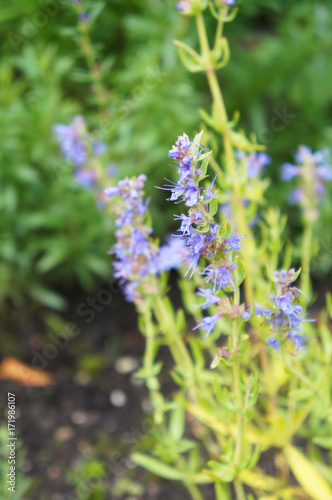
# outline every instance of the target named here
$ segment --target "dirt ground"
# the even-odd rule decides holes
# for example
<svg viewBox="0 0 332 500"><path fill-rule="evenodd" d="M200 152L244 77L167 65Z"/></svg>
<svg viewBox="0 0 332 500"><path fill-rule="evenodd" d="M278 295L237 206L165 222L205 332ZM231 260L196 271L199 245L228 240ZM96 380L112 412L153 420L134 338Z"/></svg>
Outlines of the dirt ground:
<svg viewBox="0 0 332 500"><path fill-rule="evenodd" d="M137 328L137 320L134 308L123 300L121 294L115 292L109 304L92 314L80 315L78 311L88 309L81 306L86 301L86 297L75 298L62 321L63 327L74 322L78 333L65 346L55 347L56 342L53 330L59 330L59 320L52 314L46 314L41 321L41 310L32 311L8 309L1 333L2 352L4 356L13 355L28 365L43 369L56 377L55 385L40 388L24 386L8 381L1 381L1 424L5 424L4 418L7 392L15 393L16 400L17 433L27 453L20 468L24 475L32 480L31 488L23 500L72 500L77 499L94 500L119 498L128 499L167 500L172 497L183 500L189 498L181 485L156 479L135 465L130 459L130 454L141 441L148 438L150 427L152 423L148 393L141 381L133 376L133 372L140 366L144 347L144 340ZM94 462L103 465L103 477L89 477ZM208 486L205 491L207 500L214 497ZM165 351L163 355L164 364L170 362ZM18 450L18 454L24 455L23 448Z"/></svg>

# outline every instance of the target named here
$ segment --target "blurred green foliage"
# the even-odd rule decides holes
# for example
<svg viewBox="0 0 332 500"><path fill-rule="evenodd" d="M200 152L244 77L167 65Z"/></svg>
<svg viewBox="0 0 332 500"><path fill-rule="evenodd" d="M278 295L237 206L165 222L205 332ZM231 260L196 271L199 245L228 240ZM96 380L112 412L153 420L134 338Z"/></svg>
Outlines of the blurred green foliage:
<svg viewBox="0 0 332 500"><path fill-rule="evenodd" d="M172 0L112 0L104 3L87 0L81 3L90 14L92 53L84 54L77 13L71 0L14 0L0 6L0 24L2 61L0 67L0 239L0 298L9 297L19 304L29 297L56 308L64 307L63 298L53 290L79 284L88 290L109 273L107 250L112 242L112 222L105 211L97 208L92 194L78 187L72 179L72 169L61 157L53 133L54 123L71 123L74 114L83 114L90 128L108 146L107 161L118 166L118 177L145 172L149 177L148 188L153 200L153 216L157 233L161 236L170 225L170 207L160 199L153 185L160 184L168 169L167 152L175 137L184 131L191 133L199 128L200 120L197 109L209 103L204 76L196 75L193 81L178 61L172 39L194 38L194 26L188 31L189 20L179 15ZM254 130L260 142L266 144L275 161L269 172L273 179L271 197L281 206L285 201L284 186L277 184L279 163L290 158L299 143L306 143L315 149L332 143L331 108L332 97L330 56L332 43L332 25L331 6L328 2L307 0L299 2L253 0L240 2L238 19L227 28L233 57L222 76L228 110L242 110L241 125L247 130ZM100 96L96 95L90 56L99 76ZM330 246L330 241L315 267L319 270ZM331 224L331 214L323 214L325 224Z"/></svg>
<svg viewBox="0 0 332 500"><path fill-rule="evenodd" d="M22 500L32 485L31 479L27 478L25 474L22 470L22 466L26 455L26 452L22 445L21 441L16 441L15 458L15 465L8 463L9 452L8 443L8 435L7 424L2 424L0 431L0 492L2 500ZM8 483L11 479L9 475L12 470L15 470L15 484L14 491L7 489L14 486ZM10 469L10 467L15 467L15 469Z"/></svg>

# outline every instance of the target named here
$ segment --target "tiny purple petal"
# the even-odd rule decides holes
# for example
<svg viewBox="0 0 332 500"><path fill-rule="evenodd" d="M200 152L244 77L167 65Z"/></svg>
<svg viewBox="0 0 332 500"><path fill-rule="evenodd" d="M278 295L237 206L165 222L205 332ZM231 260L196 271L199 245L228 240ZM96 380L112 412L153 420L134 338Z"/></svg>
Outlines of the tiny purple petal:
<svg viewBox="0 0 332 500"><path fill-rule="evenodd" d="M192 330L195 330L200 327L207 332L204 338L205 339L208 337L211 332L215 327L220 315L218 314L215 315L210 317L210 316L204 318L198 322L198 325Z"/></svg>

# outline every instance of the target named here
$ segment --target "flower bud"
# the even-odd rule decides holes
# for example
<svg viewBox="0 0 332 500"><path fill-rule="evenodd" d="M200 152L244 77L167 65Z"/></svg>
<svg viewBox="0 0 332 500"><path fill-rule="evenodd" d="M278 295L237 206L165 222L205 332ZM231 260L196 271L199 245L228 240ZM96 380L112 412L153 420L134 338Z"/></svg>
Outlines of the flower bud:
<svg viewBox="0 0 332 500"><path fill-rule="evenodd" d="M208 0L180 0L176 5L177 9L184 15L196 16L197 15L204 11L208 5Z"/></svg>

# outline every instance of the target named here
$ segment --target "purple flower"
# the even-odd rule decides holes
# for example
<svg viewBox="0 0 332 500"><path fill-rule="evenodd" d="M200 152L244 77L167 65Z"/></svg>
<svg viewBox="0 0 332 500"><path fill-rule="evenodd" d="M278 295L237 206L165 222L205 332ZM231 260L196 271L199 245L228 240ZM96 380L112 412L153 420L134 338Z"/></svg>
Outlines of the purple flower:
<svg viewBox="0 0 332 500"><path fill-rule="evenodd" d="M247 308L242 314L242 318L245 320L249 320L251 315L251 307Z"/></svg>
<svg viewBox="0 0 332 500"><path fill-rule="evenodd" d="M184 260L188 267L186 272L185 275L186 277L188 273L190 278L192 278L193 275L197 268L199 259L200 259L200 253L196 253L192 252L190 253L189 253L185 256ZM190 271L190 275L189 273Z"/></svg>
<svg viewBox="0 0 332 500"><path fill-rule="evenodd" d="M294 308L292 305L293 294L291 292L287 292L287 293L279 295L276 300L276 302L278 309L281 309L283 313L289 315L293 313L294 313Z"/></svg>
<svg viewBox="0 0 332 500"><path fill-rule="evenodd" d="M136 228L134 228L131 234L130 241L130 250L133 254L140 255L145 255L148 259L150 256L150 247L147 238L147 234L143 233L140 229ZM149 229L148 234L152 231Z"/></svg>
<svg viewBox="0 0 332 500"><path fill-rule="evenodd" d="M104 191L105 195L110 198L115 196L119 194L120 194L120 188L116 186L108 186Z"/></svg>
<svg viewBox="0 0 332 500"><path fill-rule="evenodd" d="M188 250L185 241L182 237L170 238L167 243L159 248L156 243L150 237L152 230L147 224L147 202L143 202L143 190L146 178L143 174L135 178L120 180L117 186L108 187L105 192L110 197L119 196L119 201L112 204L113 210L119 215L115 223L118 229L115 234L117 241L111 251L116 257L114 264L114 276L121 282L127 300L132 300L136 302L143 300L143 290L152 290L149 276L177 268L187 255ZM198 241L193 242L193 246L198 246Z"/></svg>
<svg viewBox="0 0 332 500"><path fill-rule="evenodd" d="M184 189L184 194L185 204L190 207L192 207L198 204L198 202L200 194L200 190L193 179L189 179L187 184L185 188Z"/></svg>
<svg viewBox="0 0 332 500"><path fill-rule="evenodd" d="M194 233L186 240L187 246L189 246L191 250L191 251L195 253L195 254L199 254L203 251L206 238L206 234L198 233Z"/></svg>
<svg viewBox="0 0 332 500"><path fill-rule="evenodd" d="M192 0L179 0L181 1L177 2L176 7L182 13L187 15L192 13ZM187 137L185 133L183 137ZM179 138L180 139L181 135Z"/></svg>
<svg viewBox="0 0 332 500"><path fill-rule="evenodd" d="M107 148L106 144L102 143L98 141L96 141L92 144L93 152L98 156L99 156L105 153L107 149Z"/></svg>
<svg viewBox="0 0 332 500"><path fill-rule="evenodd" d="M296 188L294 189L293 189L288 198L289 203L295 205L303 202L305 198L305 194L302 188Z"/></svg>
<svg viewBox="0 0 332 500"><path fill-rule="evenodd" d="M180 181L182 182L186 182L187 178L191 176L192 174L191 163L191 159L189 158L184 158L182 162L180 163L178 167L174 167L179 169Z"/></svg>
<svg viewBox="0 0 332 500"><path fill-rule="evenodd" d="M288 334L288 338L292 341L297 349L302 350L304 347L304 341L307 340L307 337L303 335L302 335L297 331L293 329L291 329Z"/></svg>
<svg viewBox="0 0 332 500"><path fill-rule="evenodd" d="M325 151L320 151L313 153L311 149L302 145L298 149L295 155L295 159L298 165L294 165L287 163L283 165L281 175L283 180L288 181L296 177L298 178L298 186L293 190L289 196L289 204L299 204L306 219L312 223L316 220L319 214L317 208L318 204L322 201L326 182L332 181L332 166L327 164L326 155Z"/></svg>
<svg viewBox="0 0 332 500"><path fill-rule="evenodd" d="M310 147L304 145L300 145L298 148L297 152L295 153L294 157L297 163L302 164L308 161L314 160L314 163L320 163L323 159L322 152L317 152L313 154L311 148L308 148Z"/></svg>
<svg viewBox="0 0 332 500"><path fill-rule="evenodd" d="M195 306L193 307L201 307L204 309L206 309L212 305L218 303L221 299L215 295L212 291L213 290L207 289L199 288L197 294L197 295L206 298L205 302Z"/></svg>
<svg viewBox="0 0 332 500"><path fill-rule="evenodd" d="M94 186L96 179L97 175L95 171L91 169L80 169L78 168L75 173L74 176L79 185L86 188L91 188Z"/></svg>
<svg viewBox="0 0 332 500"><path fill-rule="evenodd" d="M307 338L302 334L302 323L315 320L305 319L302 314L302 307L298 302L299 293L303 293L297 288L291 285L298 275L293 268L288 271L284 270L275 272L276 289L277 293L270 295L271 309L262 308L259 304L255 304L256 315L260 314L264 316L269 324L273 331L283 335L284 340L292 340L298 350L303 348L303 340ZM278 351L280 344L280 340L276 341L272 338L267 340L270 345Z"/></svg>
<svg viewBox="0 0 332 500"><path fill-rule="evenodd" d="M217 193L214 190L213 192L213 188L217 177L216 174L212 181L210 185L206 190L205 194L204 201L209 201L215 197Z"/></svg>
<svg viewBox="0 0 332 500"><path fill-rule="evenodd" d="M175 220L182 220L180 228L178 231L182 231L183 235L189 236L191 235L193 231L192 226L192 221L191 217L189 217L182 213L181 215L173 215L175 216Z"/></svg>
<svg viewBox="0 0 332 500"><path fill-rule="evenodd" d="M188 214L175 215L175 219L182 221L179 231L183 232L180 238L184 240L187 248L187 253L183 260L187 266L186 275L193 276L197 269L200 257L206 258L209 262L213 259L213 265L208 266L203 272L206 282L212 281L214 285L214 292L219 291L222 286L234 285L231 270L237 267L232 262L232 255L223 252L222 243L220 237L220 227L213 218L215 207L210 208L209 204L216 195L214 188L217 177L214 177L209 187L205 190L202 196L199 185L203 171L196 166L206 158L209 153L201 153L206 149L200 144L201 134L197 135L192 143L185 134L178 139L169 154L177 163L176 169L181 179L176 183L171 181L161 189L170 189L172 193L170 200L175 201L182 197L185 204L189 209ZM239 238L232 236L227 243L231 246L238 247ZM207 291L206 296L211 298L214 293Z"/></svg>
<svg viewBox="0 0 332 500"><path fill-rule="evenodd" d="M261 306L257 303L255 303L255 316L258 315L262 315L266 317L268 317L272 316L273 312L272 310L265 308Z"/></svg>
<svg viewBox="0 0 332 500"><path fill-rule="evenodd" d="M281 176L282 180L287 181L288 181L296 177L300 174L300 170L299 167L295 166L290 163L285 163L282 167Z"/></svg>
<svg viewBox="0 0 332 500"><path fill-rule="evenodd" d="M69 160L73 162L77 166L81 166L87 161L87 151L84 142L86 135L86 128L84 120L82 116L76 116L71 124L69 125L58 124L53 127L58 140L59 141L62 154Z"/></svg>
<svg viewBox="0 0 332 500"><path fill-rule="evenodd" d="M221 315L217 314L213 316L208 316L199 321L197 326L192 329L195 330L200 327L205 331L207 332L204 338L205 339L208 337L211 332L215 327L218 320L220 316Z"/></svg>
<svg viewBox="0 0 332 500"><path fill-rule="evenodd" d="M138 285L139 287L139 282L137 281L127 282L123 287L123 289L125 296L126 301L130 302L134 302L139 298L139 294L137 290Z"/></svg>
<svg viewBox="0 0 332 500"><path fill-rule="evenodd" d="M218 233L220 229L220 226L214 222L210 223L209 224L209 232L205 234L207 234L207 240L211 242L212 240L218 241Z"/></svg>
<svg viewBox="0 0 332 500"><path fill-rule="evenodd" d="M247 174L249 178L254 178L260 175L264 168L271 163L271 159L265 152L261 152L257 153L254 152L249 155L247 159Z"/></svg>
<svg viewBox="0 0 332 500"><path fill-rule="evenodd" d="M88 21L89 19L89 14L87 12L83 12L79 14L79 19L82 21Z"/></svg>
<svg viewBox="0 0 332 500"><path fill-rule="evenodd" d="M133 261L130 257L126 255L125 257L120 260L116 261L113 263L114 271L114 277L118 279L122 279L129 280L131 276L133 269Z"/></svg>
<svg viewBox="0 0 332 500"><path fill-rule="evenodd" d="M183 196L185 191L185 187L182 185L181 181L178 181L178 183L173 182L168 179L165 179L171 184L164 184L164 186L163 187L159 187L157 186L158 189L166 190L170 190L172 194L170 198L169 199L170 201L174 201L178 200L179 197Z"/></svg>
<svg viewBox="0 0 332 500"><path fill-rule="evenodd" d="M247 237L245 236L234 236L232 233L232 235L224 240L224 244L225 242L236 254L237 252L237 251L241 249L240 241L245 238ZM226 251L229 249L225 249Z"/></svg>
<svg viewBox="0 0 332 500"><path fill-rule="evenodd" d="M189 139L189 138L185 133L181 136L179 136L177 141L176 142L175 147L174 145L168 154L169 157L177 160L178 161L182 160L187 154L190 147L191 147L192 143ZM188 3L190 4L190 0L186 1L188 2L179 2L176 7L180 9L178 10L182 10L184 9L177 7L181 4Z"/></svg>
<svg viewBox="0 0 332 500"><path fill-rule="evenodd" d="M153 274L168 271L172 269L177 269L180 265L184 258L187 252L185 247L184 242L181 238L177 238L171 237L166 244L160 247L159 251L152 259L149 266L150 270Z"/></svg>
<svg viewBox="0 0 332 500"><path fill-rule="evenodd" d="M330 166L326 165L322 165L322 166L317 167L316 172L318 178L324 181L331 181L332 179L332 169Z"/></svg>
<svg viewBox="0 0 332 500"><path fill-rule="evenodd" d="M136 301L142 299L139 291L139 286L149 273L149 264L153 259L154 254L156 250L149 240L149 236L152 230L146 225L145 216L147 204L143 200L143 193L142 189L146 180L146 176L139 176L136 178L119 180L117 187L108 187L105 191L106 195L110 197L119 196L121 202L112 204L113 210L118 213L118 218L115 225L120 228L115 233L117 240L116 244L112 248L111 252L115 254L116 260L113 262L115 278L119 279L124 288L126 299Z"/></svg>
<svg viewBox="0 0 332 500"><path fill-rule="evenodd" d="M272 347L274 350L278 351L281 344L280 341L272 337L271 337L267 339L267 342L271 348Z"/></svg>
<svg viewBox="0 0 332 500"><path fill-rule="evenodd" d="M214 267L210 265L200 274L206 275L206 282L212 281L214 284L214 293L217 288L217 292L219 292L221 287L232 286L234 287L233 278L227 267L222 266Z"/></svg>

